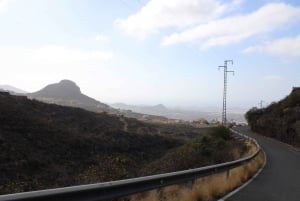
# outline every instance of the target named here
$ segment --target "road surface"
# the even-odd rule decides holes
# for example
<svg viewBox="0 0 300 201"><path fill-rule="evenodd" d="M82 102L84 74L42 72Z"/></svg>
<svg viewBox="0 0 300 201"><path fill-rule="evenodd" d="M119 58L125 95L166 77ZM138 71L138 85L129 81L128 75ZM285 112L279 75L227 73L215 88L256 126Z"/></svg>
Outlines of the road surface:
<svg viewBox="0 0 300 201"><path fill-rule="evenodd" d="M237 193L231 197L226 200L229 201L300 201L300 153L295 151L291 149L286 145L276 141L268 139L249 131L244 127L236 127L235 130L239 131L256 139L261 146L264 150L267 156L267 163L264 169L259 176L255 179L247 186Z"/></svg>

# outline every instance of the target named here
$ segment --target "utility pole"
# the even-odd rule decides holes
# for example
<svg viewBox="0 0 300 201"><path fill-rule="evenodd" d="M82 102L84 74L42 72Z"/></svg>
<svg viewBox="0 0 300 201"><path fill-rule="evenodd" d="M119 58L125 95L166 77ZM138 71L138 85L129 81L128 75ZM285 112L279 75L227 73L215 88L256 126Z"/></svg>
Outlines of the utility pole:
<svg viewBox="0 0 300 201"><path fill-rule="evenodd" d="M233 73L234 76L234 71L228 71L227 68L227 64L230 63L233 65L233 60L225 60L224 62L224 66L220 66L217 68L221 69L219 68L224 68L224 81L223 98L223 102L222 119L222 125L226 125L227 121L226 110L227 110L226 106L227 107L226 103L227 89L227 73L229 72Z"/></svg>
<svg viewBox="0 0 300 201"><path fill-rule="evenodd" d="M261 110L263 107L263 103L266 101L262 100L258 103L260 107Z"/></svg>

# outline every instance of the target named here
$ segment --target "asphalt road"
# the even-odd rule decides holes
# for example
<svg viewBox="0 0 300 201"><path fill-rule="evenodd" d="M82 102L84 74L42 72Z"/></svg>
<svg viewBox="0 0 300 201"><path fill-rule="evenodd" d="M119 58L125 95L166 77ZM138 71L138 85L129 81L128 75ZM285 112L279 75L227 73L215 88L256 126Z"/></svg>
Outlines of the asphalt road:
<svg viewBox="0 0 300 201"><path fill-rule="evenodd" d="M226 200L229 201L300 201L300 153L295 151L291 149L286 145L276 141L268 139L249 131L244 127L236 127L235 130L239 131L256 139L261 146L264 150L267 156L267 163L264 169L258 177L253 180L250 184L237 193L231 197Z"/></svg>

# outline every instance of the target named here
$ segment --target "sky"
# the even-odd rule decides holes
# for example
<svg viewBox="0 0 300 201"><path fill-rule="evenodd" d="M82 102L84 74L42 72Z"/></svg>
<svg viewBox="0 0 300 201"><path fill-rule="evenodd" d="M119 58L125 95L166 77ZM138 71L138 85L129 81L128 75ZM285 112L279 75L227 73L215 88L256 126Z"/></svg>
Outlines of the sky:
<svg viewBox="0 0 300 201"><path fill-rule="evenodd" d="M20 0L0 0L0 84L8 84L29 92L37 91L49 84L58 82L63 79L70 79L77 83L83 93L105 103L114 103L118 102L148 105L163 104L170 107L222 107L223 69L218 70L218 66L224 66L224 60L233 59L233 65L228 64L228 70L236 71L234 75L228 73L228 107L241 107L245 108L256 106L262 100L267 104L282 99L296 86L300 86L300 0L294 0L186 0Z"/></svg>

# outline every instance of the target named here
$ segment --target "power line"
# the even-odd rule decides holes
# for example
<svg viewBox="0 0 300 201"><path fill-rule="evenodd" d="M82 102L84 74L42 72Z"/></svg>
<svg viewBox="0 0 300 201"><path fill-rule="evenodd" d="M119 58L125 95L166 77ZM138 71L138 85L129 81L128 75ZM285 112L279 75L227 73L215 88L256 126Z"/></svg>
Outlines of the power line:
<svg viewBox="0 0 300 201"><path fill-rule="evenodd" d="M228 71L227 68L227 64L230 63L233 65L233 60L225 60L224 62L224 66L219 66L218 69L223 68L224 68L224 80L223 97L223 101L222 118L222 125L226 125L227 121L227 114L226 116L227 105L226 101L227 95L227 73L231 72L234 76L234 71Z"/></svg>

